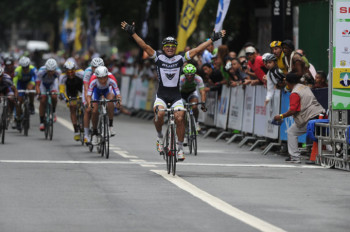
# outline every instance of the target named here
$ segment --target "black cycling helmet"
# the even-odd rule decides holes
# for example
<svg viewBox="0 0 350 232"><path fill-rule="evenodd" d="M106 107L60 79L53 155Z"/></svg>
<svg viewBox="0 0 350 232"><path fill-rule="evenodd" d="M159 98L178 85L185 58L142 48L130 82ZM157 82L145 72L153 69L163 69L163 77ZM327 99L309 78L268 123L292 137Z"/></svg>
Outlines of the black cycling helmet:
<svg viewBox="0 0 350 232"><path fill-rule="evenodd" d="M10 57L6 57L4 60L4 64L6 65L9 65L14 64L14 60L13 57L9 56Z"/></svg>
<svg viewBox="0 0 350 232"><path fill-rule="evenodd" d="M164 40L163 38L162 45L164 46L166 44L173 44L178 45L177 40L173 37L170 36L166 37Z"/></svg>

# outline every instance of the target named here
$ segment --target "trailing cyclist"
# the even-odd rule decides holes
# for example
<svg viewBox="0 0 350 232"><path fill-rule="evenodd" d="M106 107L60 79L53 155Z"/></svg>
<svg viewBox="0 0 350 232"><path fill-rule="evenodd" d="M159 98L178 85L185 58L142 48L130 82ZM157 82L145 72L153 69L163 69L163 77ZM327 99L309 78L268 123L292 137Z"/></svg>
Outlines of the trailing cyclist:
<svg viewBox="0 0 350 232"><path fill-rule="evenodd" d="M78 69L76 68L76 64L72 61L71 60L67 60L64 65L65 72L60 75L59 82L60 98L63 99L67 97L70 97L74 98L78 97L79 92L82 93L83 82L84 72L82 69ZM80 138L79 127L77 123L77 117L76 113L77 109L77 100L74 100L69 102L70 115L72 124L73 124L74 130L74 140L79 141L80 141ZM68 100L70 99L65 99Z"/></svg>
<svg viewBox="0 0 350 232"><path fill-rule="evenodd" d="M120 92L116 81L112 74L108 72L108 69L104 66L100 66L95 69L94 75L91 78L87 94L87 109L91 112L91 100L99 100L102 96L109 100L113 100L114 98L121 99ZM97 127L98 121L98 104L93 102L92 117L92 124L93 128L92 135L92 140L91 142L93 146L98 144L97 134L98 135ZM110 137L115 135L113 128L114 102L107 102L107 112L109 120ZM88 135L84 134L84 142L86 138L88 141Z"/></svg>
<svg viewBox="0 0 350 232"><path fill-rule="evenodd" d="M201 101L203 103L200 109L204 112L208 111L207 110L205 106L206 96L205 88L203 80L200 76L196 74L197 69L196 68L193 64L187 64L183 69L184 74L180 76L180 90L182 99L186 102L194 103L198 103L198 98L199 98L197 90L197 86L198 87L201 97ZM192 108L196 123L196 130L199 131L200 129L198 121L198 115L199 113L197 105L193 105Z"/></svg>
<svg viewBox="0 0 350 232"><path fill-rule="evenodd" d="M15 75L13 79L13 82L17 89L18 90L34 90L35 86L35 82L37 77L36 73L36 69L33 65L29 64L32 63L28 57L22 57L19 61L19 65L15 70ZM19 93L18 98L18 103L16 109L16 113L17 129L21 131L21 122L22 106L24 99L23 97L25 93ZM29 102L29 107L31 114L34 114L34 93L30 93L29 96L30 104Z"/></svg>
<svg viewBox="0 0 350 232"><path fill-rule="evenodd" d="M90 64L90 67L86 68L84 72L83 83L83 102L86 107L85 106L84 117L84 143L88 144L89 142L90 144L89 133L89 128L90 124L91 114L90 108L86 105L87 94L90 81L91 77L95 71L96 68L100 66L104 66L104 62L101 58L97 57L96 57L94 58L93 58Z"/></svg>
<svg viewBox="0 0 350 232"><path fill-rule="evenodd" d="M40 119L40 124L39 129L44 132L45 128L44 122L45 120L45 109L47 101L47 96L45 95L41 96L42 93L50 92L54 92L57 93L58 91L58 82L59 76L62 74L61 69L58 68L56 60L55 61L52 57L46 61L45 65L40 68L38 72L38 77L36 81L36 92L40 99L39 113ZM56 121L56 115L55 113L57 101L57 97L56 95L52 95L53 111L54 117L54 121Z"/></svg>
<svg viewBox="0 0 350 232"><path fill-rule="evenodd" d="M184 56L179 55L175 55L177 44L176 38L170 37L166 37L162 42L162 46L163 53L156 51L142 40L135 32L135 22L131 25L123 21L121 24L122 29L129 33L139 46L148 54L150 58L154 59L157 69L159 85L154 106L154 112L155 112L157 105L159 109L163 109L167 108L167 104L176 109L184 109L184 107L179 89L180 72L184 62L193 58L197 54L201 52L213 42L225 36L226 31L214 32L209 40L200 44L199 46L186 52ZM177 154L179 162L185 160L183 149L183 144L185 131L184 118L184 111L177 111L175 114L176 132L178 139L178 152ZM162 127L164 123L164 119L165 112L159 112L158 115L159 120L154 121L157 133L157 148L158 152L163 152L163 138Z"/></svg>
<svg viewBox="0 0 350 232"><path fill-rule="evenodd" d="M4 68L0 67L0 96L8 96L9 103L8 106L9 112L13 112L13 111L15 104L15 97L19 96L16 88L13 83L11 78L8 74L4 73Z"/></svg>

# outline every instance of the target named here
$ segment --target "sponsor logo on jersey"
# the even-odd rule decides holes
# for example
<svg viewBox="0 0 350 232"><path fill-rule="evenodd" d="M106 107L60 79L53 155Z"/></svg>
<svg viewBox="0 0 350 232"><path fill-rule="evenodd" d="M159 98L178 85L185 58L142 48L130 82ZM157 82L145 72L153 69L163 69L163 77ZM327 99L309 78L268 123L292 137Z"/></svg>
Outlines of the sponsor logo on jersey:
<svg viewBox="0 0 350 232"><path fill-rule="evenodd" d="M340 62L340 66L346 66L346 61L345 60L341 60Z"/></svg>
<svg viewBox="0 0 350 232"><path fill-rule="evenodd" d="M177 63L173 64L169 64L163 63L160 65L165 68L175 68L179 65Z"/></svg>
<svg viewBox="0 0 350 232"><path fill-rule="evenodd" d="M166 73L166 77L170 80L171 80L175 77L175 73L169 74L171 73Z"/></svg>

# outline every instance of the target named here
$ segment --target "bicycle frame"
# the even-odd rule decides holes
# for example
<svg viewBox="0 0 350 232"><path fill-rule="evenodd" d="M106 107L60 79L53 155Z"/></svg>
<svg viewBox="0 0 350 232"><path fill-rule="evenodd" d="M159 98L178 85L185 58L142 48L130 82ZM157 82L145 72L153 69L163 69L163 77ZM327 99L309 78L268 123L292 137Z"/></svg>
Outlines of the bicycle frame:
<svg viewBox="0 0 350 232"><path fill-rule="evenodd" d="M109 157L109 120L107 110L107 103L112 102L121 102L117 99L109 100L103 97L101 100L92 100L91 103L98 103L99 111L98 123L99 137L99 147L98 152L101 152L101 157L105 156L106 159L110 158Z"/></svg>
<svg viewBox="0 0 350 232"><path fill-rule="evenodd" d="M29 93L34 93L37 91L33 90L18 90L18 93L24 93L24 98L22 106L23 109L22 110L21 120L23 131L25 136L28 136L28 132L30 125L30 120L29 103Z"/></svg>
<svg viewBox="0 0 350 232"><path fill-rule="evenodd" d="M45 109L45 122L44 120L45 128L45 137L47 140L48 136L51 141L53 137L53 110L52 99L52 95L59 95L59 93L55 92L48 91L44 93L41 94L47 96L47 101Z"/></svg>
<svg viewBox="0 0 350 232"><path fill-rule="evenodd" d="M184 109L174 109L173 107L165 109L159 109L157 105L156 107L155 114L155 121L158 121L158 112L162 111L167 112L168 116L168 120L166 133L163 142L164 146L165 144L164 149L163 156L166 161L167 171L169 175L171 171L174 176L176 172L176 164L177 160L176 149L176 130L175 117L174 113L177 111L187 111Z"/></svg>

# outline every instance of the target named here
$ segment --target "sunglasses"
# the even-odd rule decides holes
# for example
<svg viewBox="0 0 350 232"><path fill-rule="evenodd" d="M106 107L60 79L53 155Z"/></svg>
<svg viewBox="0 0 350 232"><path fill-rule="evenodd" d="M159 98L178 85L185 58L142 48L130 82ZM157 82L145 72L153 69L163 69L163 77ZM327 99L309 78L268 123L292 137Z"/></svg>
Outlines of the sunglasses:
<svg viewBox="0 0 350 232"><path fill-rule="evenodd" d="M175 48L178 46L174 44L165 44L164 47L167 48Z"/></svg>

